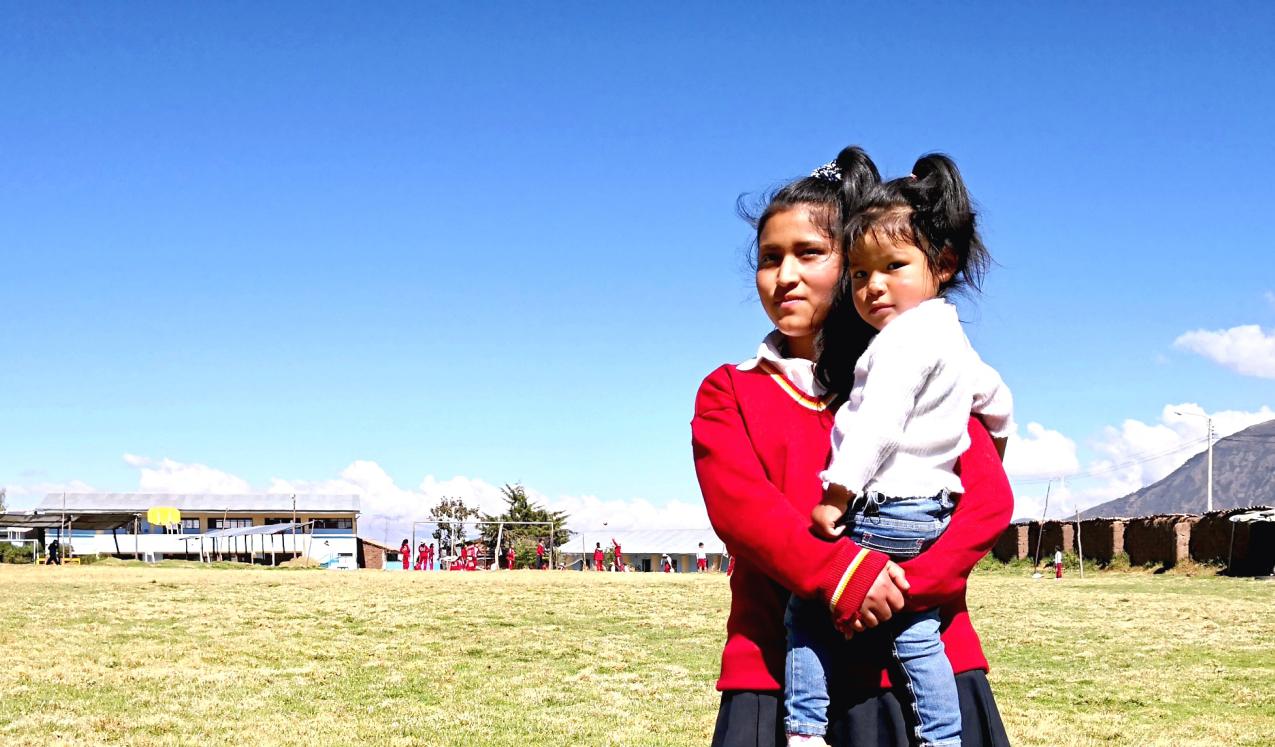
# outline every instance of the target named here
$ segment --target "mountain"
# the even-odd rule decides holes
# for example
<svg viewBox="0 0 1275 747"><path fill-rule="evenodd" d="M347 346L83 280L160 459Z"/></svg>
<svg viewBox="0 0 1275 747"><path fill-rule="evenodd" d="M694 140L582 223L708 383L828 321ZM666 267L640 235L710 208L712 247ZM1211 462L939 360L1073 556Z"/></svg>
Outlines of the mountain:
<svg viewBox="0 0 1275 747"><path fill-rule="evenodd" d="M1215 442L1213 449L1213 505L1215 510L1260 505L1275 506L1275 419L1251 427ZM1108 517L1134 517L1161 514L1198 514L1205 511L1206 498L1207 451L1192 457L1178 469L1159 481L1123 497L1104 503L1081 512L1083 518Z"/></svg>

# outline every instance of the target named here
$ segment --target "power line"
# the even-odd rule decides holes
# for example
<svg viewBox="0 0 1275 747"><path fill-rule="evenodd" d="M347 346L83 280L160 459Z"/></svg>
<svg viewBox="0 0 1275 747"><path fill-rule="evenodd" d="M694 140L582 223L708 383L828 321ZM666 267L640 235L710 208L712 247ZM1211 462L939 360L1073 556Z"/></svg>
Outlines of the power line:
<svg viewBox="0 0 1275 747"><path fill-rule="evenodd" d="M1076 473L1065 475L1065 479L1077 480L1106 475L1130 467L1135 466L1173 455L1192 446L1204 443L1208 440L1207 436L1198 439L1182 443L1168 450L1151 454L1145 454L1126 462ZM1058 477L1037 477L1025 479L1011 479L1012 483L1020 485L1039 484L1045 484Z"/></svg>

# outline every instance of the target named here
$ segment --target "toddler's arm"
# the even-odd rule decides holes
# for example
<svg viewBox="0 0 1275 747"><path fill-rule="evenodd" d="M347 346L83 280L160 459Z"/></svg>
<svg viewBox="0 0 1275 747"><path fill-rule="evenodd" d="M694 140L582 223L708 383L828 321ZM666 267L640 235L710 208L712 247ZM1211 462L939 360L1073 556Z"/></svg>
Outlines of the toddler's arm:
<svg viewBox="0 0 1275 747"><path fill-rule="evenodd" d="M837 524L846 513L854 496L841 485L830 483L825 490L821 502L812 509L811 519L815 530L822 536L829 539L834 539L843 533L845 526Z"/></svg>

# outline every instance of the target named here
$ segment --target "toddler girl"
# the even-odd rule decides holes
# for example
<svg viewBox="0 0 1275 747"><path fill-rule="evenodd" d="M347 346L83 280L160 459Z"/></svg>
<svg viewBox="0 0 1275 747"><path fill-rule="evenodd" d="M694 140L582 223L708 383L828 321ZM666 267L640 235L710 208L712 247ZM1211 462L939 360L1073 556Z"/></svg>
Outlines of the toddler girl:
<svg viewBox="0 0 1275 747"><path fill-rule="evenodd" d="M845 227L848 291L858 316L878 332L855 364L852 390L835 417L830 464L821 475L825 488L824 500L811 511L815 530L831 540L848 530L855 543L902 561L927 549L946 527L963 484L953 467L969 445L967 422L971 411L981 416L1002 453L1011 426L1012 398L998 374L981 360L969 342L946 295L967 285L977 288L990 258L975 229L975 214L957 167L948 157L934 153L917 161L910 176L871 186L851 210ZM961 722L955 679L940 639L938 610L900 613L887 626L894 663L892 682L912 708L916 740L922 746L960 746ZM831 655L827 615L818 603L793 596L788 609L789 650L785 666L788 745L825 745L828 698L826 663ZM837 351L822 351L820 380L838 363ZM839 180L835 165L816 170L815 176Z"/></svg>

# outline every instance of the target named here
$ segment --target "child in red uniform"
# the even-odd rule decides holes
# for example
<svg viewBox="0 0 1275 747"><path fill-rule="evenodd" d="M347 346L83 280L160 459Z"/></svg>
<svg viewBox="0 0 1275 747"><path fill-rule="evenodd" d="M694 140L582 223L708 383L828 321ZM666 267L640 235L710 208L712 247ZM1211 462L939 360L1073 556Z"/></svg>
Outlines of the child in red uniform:
<svg viewBox="0 0 1275 747"><path fill-rule="evenodd" d="M546 568L545 559L546 548L542 540L538 540L536 548L537 564L538 569L543 570Z"/></svg>
<svg viewBox="0 0 1275 747"><path fill-rule="evenodd" d="M622 551L620 543L612 537L614 561L614 570L618 572L623 572L625 569L625 565L623 561Z"/></svg>
<svg viewBox="0 0 1275 747"><path fill-rule="evenodd" d="M434 543L429 543L427 550L427 570L434 570L434 564L436 551Z"/></svg>
<svg viewBox="0 0 1275 747"><path fill-rule="evenodd" d="M696 556L697 572L703 573L707 571L707 560L703 541L698 544Z"/></svg>
<svg viewBox="0 0 1275 747"><path fill-rule="evenodd" d="M412 552L409 540L405 538L402 542L399 550L403 570L409 570L411 561Z"/></svg>
<svg viewBox="0 0 1275 747"><path fill-rule="evenodd" d="M418 548L418 552L417 559L414 565L414 570L425 570L428 556L428 552L426 544L423 541Z"/></svg>
<svg viewBox="0 0 1275 747"><path fill-rule="evenodd" d="M515 567L515 551L511 544L506 551L506 568L512 571Z"/></svg>
<svg viewBox="0 0 1275 747"><path fill-rule="evenodd" d="M603 571L604 567L605 555L600 545L600 541L599 543L595 543L595 550L593 554L594 565L596 571Z"/></svg>

